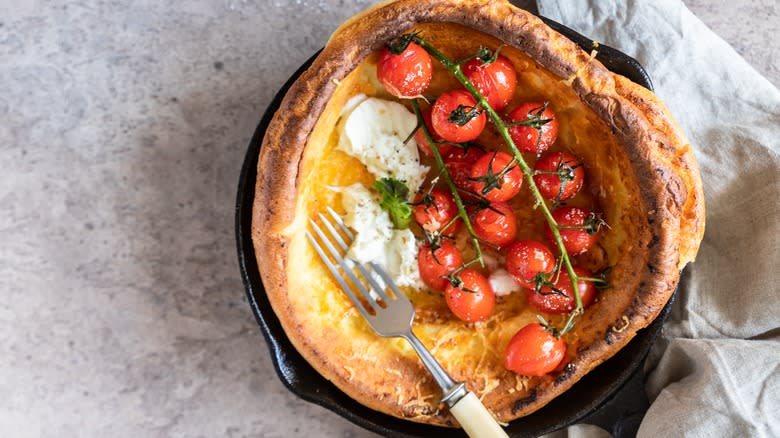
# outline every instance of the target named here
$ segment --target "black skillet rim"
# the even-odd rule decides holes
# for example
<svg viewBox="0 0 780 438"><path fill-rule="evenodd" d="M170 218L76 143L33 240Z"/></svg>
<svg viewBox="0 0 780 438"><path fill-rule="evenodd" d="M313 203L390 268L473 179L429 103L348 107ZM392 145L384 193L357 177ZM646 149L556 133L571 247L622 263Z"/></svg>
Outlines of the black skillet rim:
<svg viewBox="0 0 780 438"><path fill-rule="evenodd" d="M264 292L256 261L251 235L252 210L260 145L266 129L286 92L298 76L310 66L318 52L299 68L287 81L268 106L253 136L246 153L239 180L236 207L236 235L239 265L248 300L267 343L276 372L286 388L302 399L320 405L369 430L386 436L399 437L417 437L438 436L446 432L450 436L466 437L462 431L406 421L374 411L361 405L342 392L310 366L288 340ZM638 373L671 308L672 298L659 316L649 327L638 332L635 338L614 356L589 373L566 392L535 413L511 422L506 430L509 435L516 438L538 436L580 422L588 422L588 418L597 414L608 419L607 423L621 421L619 413L610 419L610 412L599 411L607 402L630 389L627 383ZM601 44L597 45L590 39L559 23L542 17L546 24L578 44L585 50L598 49L597 59L612 71L626 77L650 90L654 87L644 68L633 58L615 49Z"/></svg>

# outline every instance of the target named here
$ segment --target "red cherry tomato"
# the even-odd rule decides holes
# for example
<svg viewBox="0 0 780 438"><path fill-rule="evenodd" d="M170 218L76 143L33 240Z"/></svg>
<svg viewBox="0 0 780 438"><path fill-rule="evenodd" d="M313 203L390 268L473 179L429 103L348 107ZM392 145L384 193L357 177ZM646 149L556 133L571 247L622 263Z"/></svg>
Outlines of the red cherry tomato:
<svg viewBox="0 0 780 438"><path fill-rule="evenodd" d="M472 141L479 137L486 124L486 117L482 108L476 108L477 103L470 93L464 90L455 90L441 94L432 107L431 121L434 131L446 141L457 143ZM453 113L459 109L463 120L460 122L450 121ZM478 114L469 118L468 115L475 107Z"/></svg>
<svg viewBox="0 0 780 438"><path fill-rule="evenodd" d="M517 83L517 78L516 73L512 64L506 57L499 55L495 61L485 66L482 60L477 59L473 59L464 64L462 68L466 76L483 96L486 98L489 104L494 110L499 111L503 110L508 104L514 96Z"/></svg>
<svg viewBox="0 0 780 438"><path fill-rule="evenodd" d="M422 246L418 254L418 264L422 280L430 288L437 291L443 291L449 283L445 277L458 267L463 263L462 256L460 252L453 243L448 240L442 240L440 247L433 251L429 245Z"/></svg>
<svg viewBox="0 0 780 438"><path fill-rule="evenodd" d="M397 55L390 52L389 48L385 47L380 54L377 66L377 76L380 82L390 94L402 98L411 98L421 95L429 85L431 81L433 69L431 57L424 49L412 41L401 54Z"/></svg>
<svg viewBox="0 0 780 438"><path fill-rule="evenodd" d="M519 330L511 339L505 351L505 367L509 370L525 376L543 376L555 370L563 360L566 352L566 344L562 339L558 339L540 324L532 323Z"/></svg>
<svg viewBox="0 0 780 438"><path fill-rule="evenodd" d="M555 259L553 253L543 243L533 240L519 240L508 247L506 254L506 268L510 275L523 287L529 289L534 289L536 285L533 278L540 273L550 274L555 269Z"/></svg>
<svg viewBox="0 0 780 438"><path fill-rule="evenodd" d="M529 303L538 310L542 312L558 314L564 314L573 311L576 307L572 283L566 270L563 268L554 287L557 291L545 286L538 292L534 290L528 290L526 296ZM592 304L595 299L596 293L596 287L592 282L581 280L577 282L583 307L586 308ZM573 268L578 277L592 277L592 273L584 268L578 267Z"/></svg>
<svg viewBox="0 0 780 438"><path fill-rule="evenodd" d="M437 147L441 156L444 157L453 149L453 145L445 143L437 143L443 140L440 136L433 131L431 120L431 108L422 110L422 114L425 124L433 139L437 144ZM420 149L426 156L433 157L433 152L422 127L415 132L415 141Z"/></svg>
<svg viewBox="0 0 780 438"><path fill-rule="evenodd" d="M584 253L589 249L598 241L599 237L596 224L591 224L591 232L584 229L560 229L559 231L565 248L569 255L576 255ZM559 207L551 213L559 227L581 227L586 225L586 220L592 222L591 212L577 207ZM545 223L545 237L555 246L555 241L551 231L549 225Z"/></svg>
<svg viewBox="0 0 780 438"><path fill-rule="evenodd" d="M521 188L523 179L523 174L517 164L512 164L510 170L500 178L495 178L496 184L485 193L488 181L484 181L484 178L488 176L488 167L492 170L493 175L498 175L513 159L509 154L502 152L493 152L485 155L478 160L473 166L470 172L470 177L472 181L472 190L492 202L501 201L506 201L518 194Z"/></svg>
<svg viewBox="0 0 780 438"><path fill-rule="evenodd" d="M471 169L476 161L486 154L479 149L474 147L470 147L466 149L460 148L455 148L449 152L447 156L444 158L445 164L455 185L460 188L466 190L471 190L472 184L470 177Z"/></svg>
<svg viewBox="0 0 780 438"><path fill-rule="evenodd" d="M462 281L461 287L455 287L451 284L448 284L445 291L445 299L448 306L455 316L464 321L469 322L474 322L484 320L490 316L495 306L495 294L488 280L484 276L477 272L469 269L464 269L459 275Z"/></svg>
<svg viewBox="0 0 780 438"><path fill-rule="evenodd" d="M445 225L458 214L458 209L452 196L449 192L436 188L432 188L430 195L430 201L427 203L423 203L424 197L424 193L418 194L415 201L416 205L413 211L415 220L420 224L423 229L429 232L439 231ZM460 221L456 221L443 232L448 235L455 235Z"/></svg>
<svg viewBox="0 0 780 438"><path fill-rule="evenodd" d="M541 157L536 163L534 167L534 171L555 172L559 172L556 174L551 174L547 173L534 175L534 180L542 195L545 199L562 201L574 197L581 188L583 184L585 173L582 163L578 158L570 154L563 152L554 152Z"/></svg>
<svg viewBox="0 0 780 438"><path fill-rule="evenodd" d="M534 153L538 155L547 150L552 143L556 140L558 133L558 121L553 111L548 107L541 114L541 119L551 119L551 121L546 123L538 130L532 127L515 125L509 127L509 133L516 146L523 152ZM537 102L527 102L521 104L510 112L508 116L509 122L516 121L524 121L537 114L542 108L544 104ZM537 148L537 140L539 144Z"/></svg>
<svg viewBox="0 0 780 438"><path fill-rule="evenodd" d="M478 237L495 245L502 247L513 241L517 233L517 219L511 207L505 202L495 202L491 204L491 208L485 208L477 212L473 217L473 227Z"/></svg>

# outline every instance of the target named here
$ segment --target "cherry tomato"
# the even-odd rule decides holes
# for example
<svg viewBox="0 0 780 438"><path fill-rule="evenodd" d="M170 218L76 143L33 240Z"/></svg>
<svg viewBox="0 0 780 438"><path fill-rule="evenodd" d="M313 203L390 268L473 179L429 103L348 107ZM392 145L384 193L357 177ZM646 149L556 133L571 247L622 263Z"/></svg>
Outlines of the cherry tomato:
<svg viewBox="0 0 780 438"><path fill-rule="evenodd" d="M434 131L446 141L457 143L472 141L479 137L486 124L486 117L483 109L477 107L477 102L470 93L464 90L455 90L441 94L432 107L431 121ZM460 116L463 120L457 122L449 120L455 111L460 111ZM477 111L475 116L472 111Z"/></svg>
<svg viewBox="0 0 780 438"><path fill-rule="evenodd" d="M483 96L487 99L488 103L494 110L499 111L503 110L508 104L514 96L517 83L517 78L516 73L512 64L506 57L499 55L495 61L484 66L483 60L473 59L464 64L462 68L466 76Z"/></svg>
<svg viewBox="0 0 780 438"><path fill-rule="evenodd" d="M509 370L525 376L544 376L557 368L564 358L566 351L566 344L562 339L558 339L547 330L540 323L532 323L519 330L511 339L505 351L505 367Z"/></svg>
<svg viewBox="0 0 780 438"><path fill-rule="evenodd" d="M424 193L419 193L415 201L416 205L413 211L415 220L421 225L423 229L429 232L439 231L445 225L458 214L458 209L452 196L449 192L436 188L432 188L430 195L430 203L423 203ZM448 235L455 235L460 221L456 221L443 232Z"/></svg>
<svg viewBox="0 0 780 438"><path fill-rule="evenodd" d="M560 229L559 231L565 248L569 255L576 255L584 253L594 245L598 240L597 224L593 224L591 213L587 210L575 207L559 207L551 213L559 227L581 227L586 225L586 218L590 223L590 231L583 229ZM545 223L545 237L555 246L555 241L551 231L549 225Z"/></svg>
<svg viewBox="0 0 780 438"><path fill-rule="evenodd" d="M469 269L464 269L459 275L462 281L461 287L455 287L451 284L448 284L445 291L445 299L448 306L455 316L464 321L469 322L474 322L484 320L490 316L495 306L495 294L488 280L484 276L477 272Z"/></svg>
<svg viewBox="0 0 780 438"><path fill-rule="evenodd" d="M444 157L453 149L453 145L445 143L438 143L443 140L440 136L433 131L431 120L431 108L426 108L428 109L422 110L422 114L425 124L433 139L437 144L437 147L441 156ZM420 149L426 156L433 157L433 152L424 132L423 128L419 128L415 134L415 141Z"/></svg>
<svg viewBox="0 0 780 438"><path fill-rule="evenodd" d="M472 184L470 177L471 169L476 161L486 154L479 149L474 147L470 147L466 149L460 148L453 148L444 158L445 164L455 185L460 188L466 190L471 190Z"/></svg>
<svg viewBox="0 0 780 438"><path fill-rule="evenodd" d="M473 227L478 237L495 245L502 247L513 241L517 233L517 219L511 207L505 202L495 202L491 204L491 208L485 208L477 212L473 217Z"/></svg>
<svg viewBox="0 0 780 438"><path fill-rule="evenodd" d="M402 98L411 98L421 95L429 85L431 81L433 69L431 57L424 49L412 41L401 54L397 55L390 52L389 48L385 47L380 54L377 66L377 76L380 82L390 94Z"/></svg>
<svg viewBox="0 0 780 438"><path fill-rule="evenodd" d="M539 155L548 149L551 144L556 140L558 133L558 121L553 111L548 107L541 114L541 119L551 119L551 121L546 123L538 130L532 127L515 125L509 127L509 133L516 146L523 152L534 153ZM509 122L516 121L524 121L537 114L545 104L537 102L527 102L521 104L510 112L508 116Z"/></svg>
<svg viewBox="0 0 780 438"><path fill-rule="evenodd" d="M499 174L513 159L509 154L502 152L494 152L483 155L473 166L470 172L470 177L472 181L472 190L492 202L501 201L506 201L518 194L522 186L523 176L522 172L516 164L512 164L510 170L500 178L494 178L493 185L495 186L485 192L486 185L492 182L483 180L488 176L488 168L490 167L494 176Z"/></svg>
<svg viewBox="0 0 780 438"><path fill-rule="evenodd" d="M555 172L559 172L556 174L538 174L533 176L534 180L542 195L545 199L562 201L574 197L581 188L583 184L585 173L582 163L577 157L565 152L552 152L540 158L536 163L534 167L534 171Z"/></svg>
<svg viewBox="0 0 780 438"><path fill-rule="evenodd" d="M523 287L529 289L534 289L536 285L533 278L540 273L548 274L554 271L555 265L555 259L553 253L543 243L533 240L519 240L508 247L506 254L506 268L510 275Z"/></svg>
<svg viewBox="0 0 780 438"><path fill-rule="evenodd" d="M539 292L529 289L526 296L529 303L539 311L548 313L563 314L573 311L576 307L576 303L571 280L564 266L554 287L566 296L557 293L550 288L545 286ZM595 299L596 293L596 287L592 282L581 280L577 282L581 300L584 308L586 308L592 304ZM574 271L578 277L592 277L592 273L584 268L578 267L574 267Z"/></svg>
<svg viewBox="0 0 780 438"><path fill-rule="evenodd" d="M448 240L442 240L440 247L433 251L429 245L422 246L418 254L418 264L422 280L430 288L437 291L443 291L449 283L445 277L458 267L463 263L462 256L460 252L452 242Z"/></svg>

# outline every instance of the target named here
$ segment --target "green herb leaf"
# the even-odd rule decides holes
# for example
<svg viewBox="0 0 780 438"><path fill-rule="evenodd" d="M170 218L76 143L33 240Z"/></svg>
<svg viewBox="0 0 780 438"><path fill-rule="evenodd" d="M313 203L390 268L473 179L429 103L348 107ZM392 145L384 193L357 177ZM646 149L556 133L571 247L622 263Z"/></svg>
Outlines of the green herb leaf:
<svg viewBox="0 0 780 438"><path fill-rule="evenodd" d="M380 204L381 207L388 212L394 225L398 229L407 229L411 221L412 210L408 200L409 191L405 183L394 178L381 178L374 183L373 188L381 194L382 198Z"/></svg>

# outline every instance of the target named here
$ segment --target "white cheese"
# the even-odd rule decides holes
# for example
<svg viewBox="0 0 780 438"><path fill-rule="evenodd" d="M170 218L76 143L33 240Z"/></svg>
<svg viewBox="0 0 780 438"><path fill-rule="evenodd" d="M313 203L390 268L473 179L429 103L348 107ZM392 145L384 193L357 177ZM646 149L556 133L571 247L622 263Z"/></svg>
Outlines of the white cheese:
<svg viewBox="0 0 780 438"><path fill-rule="evenodd" d="M369 97L365 96L367 95L361 93L354 96L349 99L345 104L340 113L340 116L344 116L345 114L349 114L352 110Z"/></svg>
<svg viewBox="0 0 780 438"><path fill-rule="evenodd" d="M492 272L488 279L491 286L497 296L503 296L521 290L521 286L517 283L505 269L499 268Z"/></svg>
<svg viewBox="0 0 780 438"><path fill-rule="evenodd" d="M337 148L360 160L376 178L389 177L405 181L411 193L415 193L423 182L429 168L420 164L418 149L413 138L404 143L417 126L416 116L401 104L391 101L374 98L366 98L359 94L351 99L345 109L338 129L340 136Z"/></svg>
<svg viewBox="0 0 780 438"><path fill-rule="evenodd" d="M362 263L374 262L382 266L398 286L407 286L417 288L423 288L417 261L418 246L413 234L409 229L399 230L394 228L388 213L380 207L378 197L360 183L338 189L342 196L342 205L346 213L344 220L346 224L356 232L356 236L346 256L356 261Z"/></svg>

